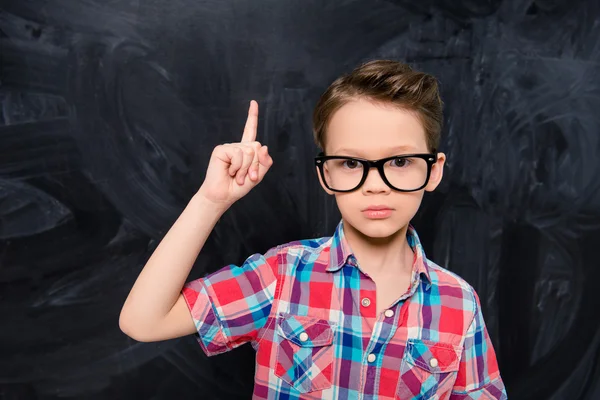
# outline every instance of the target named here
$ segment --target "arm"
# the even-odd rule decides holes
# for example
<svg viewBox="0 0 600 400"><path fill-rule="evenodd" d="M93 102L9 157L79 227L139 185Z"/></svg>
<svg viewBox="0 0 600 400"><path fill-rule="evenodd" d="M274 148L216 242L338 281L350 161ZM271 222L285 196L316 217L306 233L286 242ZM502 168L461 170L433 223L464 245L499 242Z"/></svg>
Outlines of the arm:
<svg viewBox="0 0 600 400"><path fill-rule="evenodd" d="M219 145L213 150L204 181L201 187L151 256L136 281L123 306L119 320L119 326L124 333L139 341L156 341L174 338L196 332L198 321L191 318L188 303L181 292L193 264L215 225L223 213L236 201L245 195L263 179L273 162L268 153L268 149L255 140L258 121L258 103L251 101L248 116L241 142ZM205 296L206 302L210 298Z"/></svg>
<svg viewBox="0 0 600 400"><path fill-rule="evenodd" d="M120 329L129 336L140 342L164 340L194 333L196 330L181 291L196 259L212 230L225 209L206 200L201 196L195 195L150 258L134 284L123 306L119 320Z"/></svg>
<svg viewBox="0 0 600 400"><path fill-rule="evenodd" d="M231 264L205 277L187 283L182 290L183 296L190 313L197 331L196 338L206 355L211 356L225 352L251 341L259 342L259 337L268 320L275 295L279 273L278 269L279 265L278 258L279 247L273 247L264 254L253 254L240 266Z"/></svg>
<svg viewBox="0 0 600 400"><path fill-rule="evenodd" d="M494 399L503 400L507 399L506 390L500 374L494 349L485 324L478 295L474 290L476 308L473 320L467 330L457 378L449 400L486 399Z"/></svg>

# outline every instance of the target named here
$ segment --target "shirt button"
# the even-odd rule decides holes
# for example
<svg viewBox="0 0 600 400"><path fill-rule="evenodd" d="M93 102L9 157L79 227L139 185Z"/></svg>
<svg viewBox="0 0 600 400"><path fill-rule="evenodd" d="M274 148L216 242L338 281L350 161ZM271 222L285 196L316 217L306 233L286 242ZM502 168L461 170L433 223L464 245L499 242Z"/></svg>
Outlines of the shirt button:
<svg viewBox="0 0 600 400"><path fill-rule="evenodd" d="M373 362L376 360L376 355L372 353L370 355L369 353L367 360L372 363Z"/></svg>
<svg viewBox="0 0 600 400"><path fill-rule="evenodd" d="M385 311L384 315L389 318L390 316L391 318L394 314L394 311L389 309Z"/></svg>
<svg viewBox="0 0 600 400"><path fill-rule="evenodd" d="M434 368L438 366L438 360L435 358L431 358L429 363L432 368Z"/></svg>
<svg viewBox="0 0 600 400"><path fill-rule="evenodd" d="M302 332L299 337L300 341L304 342L308 340L308 334L306 332Z"/></svg>
<svg viewBox="0 0 600 400"><path fill-rule="evenodd" d="M361 303L364 307L368 307L371 303L370 299L368 298L363 298L361 302Z"/></svg>

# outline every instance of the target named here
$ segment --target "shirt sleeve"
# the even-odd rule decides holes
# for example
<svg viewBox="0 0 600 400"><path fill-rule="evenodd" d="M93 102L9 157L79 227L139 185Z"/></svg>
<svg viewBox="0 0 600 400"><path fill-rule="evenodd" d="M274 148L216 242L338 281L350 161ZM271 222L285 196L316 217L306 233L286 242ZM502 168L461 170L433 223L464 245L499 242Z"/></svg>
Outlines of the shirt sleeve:
<svg viewBox="0 0 600 400"><path fill-rule="evenodd" d="M263 255L255 254L247 258L241 266L229 265L205 277L188 282L183 288L182 292L197 330L196 338L207 356L211 356L229 351L243 344L257 339L259 333L268 319L274 298L277 281L278 269L278 247L274 247Z"/></svg>
<svg viewBox="0 0 600 400"><path fill-rule="evenodd" d="M496 355L485 324L478 295L473 289L476 309L473 320L467 331L457 377L449 400L484 399L496 399L503 400L507 399L507 393L499 371Z"/></svg>

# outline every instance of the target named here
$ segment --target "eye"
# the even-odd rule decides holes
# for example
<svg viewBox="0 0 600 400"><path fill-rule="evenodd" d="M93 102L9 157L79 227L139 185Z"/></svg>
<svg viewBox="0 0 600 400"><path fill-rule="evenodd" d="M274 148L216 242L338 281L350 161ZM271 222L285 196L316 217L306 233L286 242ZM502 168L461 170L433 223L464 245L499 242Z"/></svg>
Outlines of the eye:
<svg viewBox="0 0 600 400"><path fill-rule="evenodd" d="M402 157L399 157L392 160L391 161L392 166L397 167L405 167L409 165L410 164L410 160L407 159Z"/></svg>
<svg viewBox="0 0 600 400"><path fill-rule="evenodd" d="M343 166L349 169L355 169L359 167L360 167L360 163L358 161L354 160L346 160L343 162Z"/></svg>

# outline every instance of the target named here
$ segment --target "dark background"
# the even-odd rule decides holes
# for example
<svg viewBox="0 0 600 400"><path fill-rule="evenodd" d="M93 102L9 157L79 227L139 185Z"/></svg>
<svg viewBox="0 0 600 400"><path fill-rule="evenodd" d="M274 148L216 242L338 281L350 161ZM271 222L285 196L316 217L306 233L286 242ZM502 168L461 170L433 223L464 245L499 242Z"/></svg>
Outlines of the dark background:
<svg viewBox="0 0 600 400"><path fill-rule="evenodd" d="M144 263L203 180L210 153L217 144L240 140L250 98L260 102L259 140L268 146L276 164L259 187L229 210L210 237L189 279L197 278L274 245L301 238L331 235L340 217L334 203L319 187L311 160L317 150L312 141L310 118L315 102L331 81L364 61L376 58L399 59L438 77L446 106L442 150L449 156L444 181L435 194L428 194L414 222L429 258L463 276L478 290L510 399L600 399L600 311L598 250L600 246L600 2L579 0L515 1L438 0L402 1L94 0L1 0L0 25L0 399L250 399L253 381L253 349L248 345L219 357L206 358L192 336L160 343L142 344L131 340L118 329L120 307Z"/></svg>

